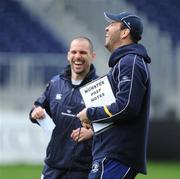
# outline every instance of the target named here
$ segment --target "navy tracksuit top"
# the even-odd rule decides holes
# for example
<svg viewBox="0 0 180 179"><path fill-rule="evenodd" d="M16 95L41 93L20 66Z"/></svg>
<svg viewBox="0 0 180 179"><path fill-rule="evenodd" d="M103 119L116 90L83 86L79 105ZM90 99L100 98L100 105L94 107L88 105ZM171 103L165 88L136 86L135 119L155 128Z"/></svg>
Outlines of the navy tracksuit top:
<svg viewBox="0 0 180 179"><path fill-rule="evenodd" d="M94 136L93 149L93 160L106 157L119 160L122 163L142 173L146 174L146 153L148 130L149 115L150 101L150 76L148 68L148 65L151 61L147 53L145 48L140 44L132 44L123 46L115 50L111 55L109 61L109 66L111 69L107 75L111 84L114 94L116 98L116 102L110 105L102 107L96 107L88 108L87 113L89 119L93 122L113 122L113 127L111 126L101 133Z"/></svg>
<svg viewBox="0 0 180 179"><path fill-rule="evenodd" d="M73 170L78 170L82 171L85 170L89 170L91 165L92 159L92 140L87 140L79 143L75 151L76 144L70 137L70 135L74 129L81 127L81 124L79 120L70 116L71 114L75 114L75 115L85 107L83 100L79 91L79 87L97 78L95 71L94 65L91 65L90 71L86 77L81 83L80 85L76 86L71 83L71 72L69 64L62 74L61 74L52 78L52 79L47 86L45 92L34 102L35 106L40 106L44 108L49 115L53 120L56 125L54 129L49 143L47 148L45 162L47 165L53 168L65 170L69 168ZM31 118L32 122L35 121ZM69 115L63 115L64 113Z"/></svg>

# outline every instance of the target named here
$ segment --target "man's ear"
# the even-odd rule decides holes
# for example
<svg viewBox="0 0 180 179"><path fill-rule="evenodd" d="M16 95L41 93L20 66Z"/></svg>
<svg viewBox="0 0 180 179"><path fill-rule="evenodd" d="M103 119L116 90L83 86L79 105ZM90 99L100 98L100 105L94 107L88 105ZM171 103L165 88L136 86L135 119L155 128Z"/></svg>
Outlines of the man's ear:
<svg viewBox="0 0 180 179"><path fill-rule="evenodd" d="M124 38L125 38L130 34L130 30L127 28L123 30L122 33L121 37Z"/></svg>
<svg viewBox="0 0 180 179"><path fill-rule="evenodd" d="M91 59L95 60L96 56L96 53L94 52L93 51L92 56L93 58Z"/></svg>
<svg viewBox="0 0 180 179"><path fill-rule="evenodd" d="M67 56L67 60L70 61L70 55L68 50Z"/></svg>

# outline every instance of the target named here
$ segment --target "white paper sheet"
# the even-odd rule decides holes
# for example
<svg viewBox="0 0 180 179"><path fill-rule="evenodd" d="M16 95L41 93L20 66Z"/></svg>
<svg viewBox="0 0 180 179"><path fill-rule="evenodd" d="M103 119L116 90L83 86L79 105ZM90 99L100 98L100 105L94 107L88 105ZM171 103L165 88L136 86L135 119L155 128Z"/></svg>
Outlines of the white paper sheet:
<svg viewBox="0 0 180 179"><path fill-rule="evenodd" d="M41 119L37 119L37 121L40 125L45 133L48 137L51 137L53 129L54 129L55 125L52 119L53 118L49 118L51 117L45 112L45 118Z"/></svg>
<svg viewBox="0 0 180 179"><path fill-rule="evenodd" d="M98 134L106 130L107 126L108 128L113 125L113 123L92 123L94 132L97 134Z"/></svg>

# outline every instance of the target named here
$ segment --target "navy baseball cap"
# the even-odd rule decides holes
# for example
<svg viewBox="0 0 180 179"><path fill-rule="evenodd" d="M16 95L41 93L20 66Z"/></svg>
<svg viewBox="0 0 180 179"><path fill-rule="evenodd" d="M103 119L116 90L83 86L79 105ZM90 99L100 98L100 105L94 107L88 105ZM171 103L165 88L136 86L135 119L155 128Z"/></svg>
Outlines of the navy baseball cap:
<svg viewBox="0 0 180 179"><path fill-rule="evenodd" d="M104 12L104 16L106 20L110 23L115 22L121 22L129 29L131 34L137 41L141 39L143 31L143 25L141 19L136 15L128 12L124 12L117 14L110 13Z"/></svg>

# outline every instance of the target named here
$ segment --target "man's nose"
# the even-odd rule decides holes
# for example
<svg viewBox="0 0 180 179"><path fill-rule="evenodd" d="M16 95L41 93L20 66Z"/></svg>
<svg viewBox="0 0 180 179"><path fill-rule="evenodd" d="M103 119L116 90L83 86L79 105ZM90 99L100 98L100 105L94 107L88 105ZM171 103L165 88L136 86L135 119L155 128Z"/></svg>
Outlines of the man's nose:
<svg viewBox="0 0 180 179"><path fill-rule="evenodd" d="M106 28L105 26L105 31L108 32L109 28L109 26L107 26Z"/></svg>
<svg viewBox="0 0 180 179"><path fill-rule="evenodd" d="M80 53L76 53L75 56L77 58L81 58L81 54Z"/></svg>

